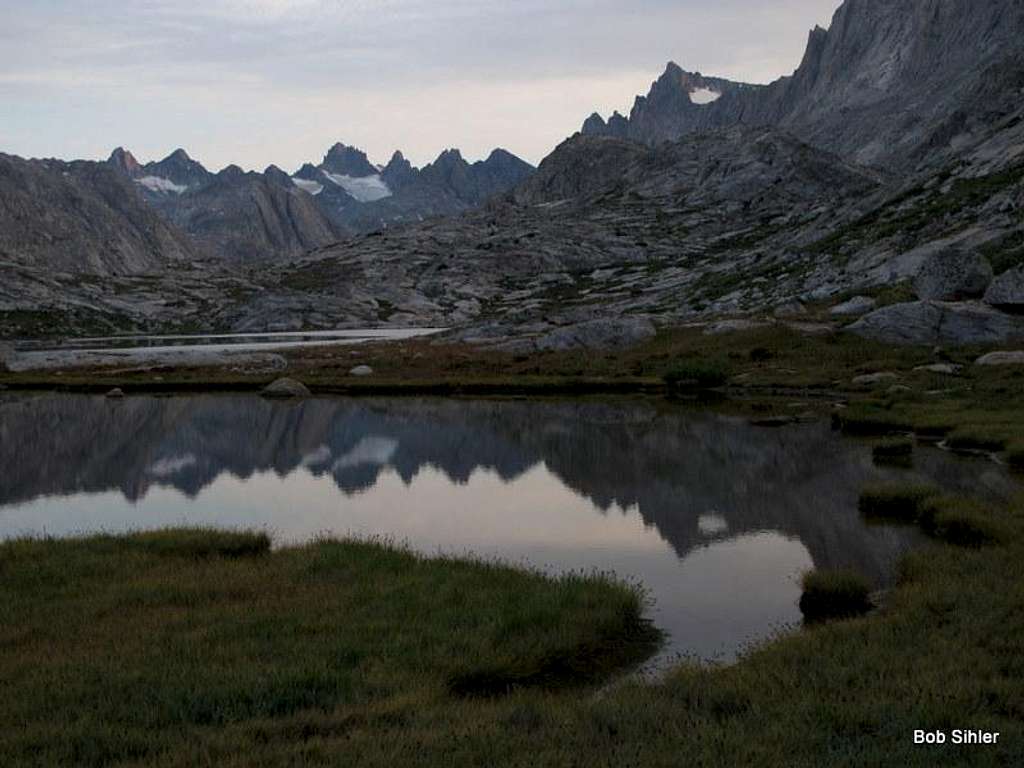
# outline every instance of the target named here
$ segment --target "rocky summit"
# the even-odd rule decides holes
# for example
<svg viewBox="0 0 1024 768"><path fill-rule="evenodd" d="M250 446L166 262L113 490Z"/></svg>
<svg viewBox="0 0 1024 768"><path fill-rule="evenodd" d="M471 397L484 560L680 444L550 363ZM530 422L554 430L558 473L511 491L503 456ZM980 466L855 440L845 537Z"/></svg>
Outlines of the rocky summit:
<svg viewBox="0 0 1024 768"><path fill-rule="evenodd" d="M232 167L212 174L181 150L156 163L143 164L122 148L103 164L0 158L0 253L0 335L16 336L108 330L282 330L375 325L449 327L452 338L513 351L632 344L671 324L699 325L712 334L777 322L809 334L848 330L890 342L943 344L1020 339L1024 254L1024 6L1014 0L845 0L828 29L814 29L797 71L767 86L749 85L669 66L627 116L592 116L535 169L502 149L472 164L454 149L417 169L398 151L381 167L357 149L338 143L320 160L288 173L272 166L259 174Z"/></svg>

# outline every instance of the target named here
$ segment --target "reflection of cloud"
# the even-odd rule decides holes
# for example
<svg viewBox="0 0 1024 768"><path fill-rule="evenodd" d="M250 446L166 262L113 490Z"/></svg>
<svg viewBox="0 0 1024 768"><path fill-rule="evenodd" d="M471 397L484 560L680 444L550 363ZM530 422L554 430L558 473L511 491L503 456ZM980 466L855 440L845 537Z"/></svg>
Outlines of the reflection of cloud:
<svg viewBox="0 0 1024 768"><path fill-rule="evenodd" d="M197 457L193 454L189 453L181 456L164 458L157 461L147 468L146 473L151 476L161 478L170 477L179 473L184 470L197 464Z"/></svg>
<svg viewBox="0 0 1024 768"><path fill-rule="evenodd" d="M389 463L397 451L399 444L395 439L377 436L372 436L361 439L359 443L335 462L332 468L332 472L337 472L344 469L367 465L383 466Z"/></svg>

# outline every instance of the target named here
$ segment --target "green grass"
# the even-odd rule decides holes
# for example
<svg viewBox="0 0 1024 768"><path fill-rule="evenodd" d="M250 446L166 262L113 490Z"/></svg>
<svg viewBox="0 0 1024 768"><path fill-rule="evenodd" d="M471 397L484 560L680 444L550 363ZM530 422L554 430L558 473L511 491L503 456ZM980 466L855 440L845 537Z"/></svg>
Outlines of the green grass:
<svg viewBox="0 0 1024 768"><path fill-rule="evenodd" d="M729 368L720 362L709 360L694 360L676 363L664 373L662 378L670 389L683 388L689 386L693 386L700 389L710 389L720 387L728 382L730 375Z"/></svg>
<svg viewBox="0 0 1024 768"><path fill-rule="evenodd" d="M889 459L906 458L912 456L915 445L913 438L901 437L881 440L873 446L872 451L873 457L875 461L884 461Z"/></svg>
<svg viewBox="0 0 1024 768"><path fill-rule="evenodd" d="M947 444L952 450L965 451L983 451L996 452L1003 451L1007 444L1007 437L997 434L985 429L967 426L955 429L947 438Z"/></svg>
<svg viewBox="0 0 1024 768"><path fill-rule="evenodd" d="M1024 471L1024 445L1016 442L1009 447L1006 458L1009 466L1016 471Z"/></svg>
<svg viewBox="0 0 1024 768"><path fill-rule="evenodd" d="M924 503L938 492L934 487L909 484L874 485L863 490L859 502L859 509L865 517L875 520L889 520L908 523L917 521Z"/></svg>
<svg viewBox="0 0 1024 768"><path fill-rule="evenodd" d="M802 582L803 589L800 601L800 608L807 622L816 622L853 617L865 614L871 610L872 606L870 598L871 586L867 579L857 572L844 570L832 570L828 571L812 571L804 575Z"/></svg>
<svg viewBox="0 0 1024 768"><path fill-rule="evenodd" d="M975 500L952 496L938 496L927 499L922 505L919 520L922 527L929 535L957 546L976 547L1004 542L1007 537L1006 528L997 515L989 506Z"/></svg>
<svg viewBox="0 0 1024 768"><path fill-rule="evenodd" d="M288 742L300 755L304 738L389 733L426 710L457 708L464 697L513 693L518 690L552 691L601 681L614 671L651 653L658 636L641 617L642 598L638 591L599 574L554 579L496 564L440 558L427 560L391 546L370 543L323 541L301 548L270 552L266 535L186 531L166 531L123 538L101 537L73 541L25 540L0 544L0 758L0 765L221 764L212 756L224 744L241 765L258 763L266 742Z"/></svg>
<svg viewBox="0 0 1024 768"><path fill-rule="evenodd" d="M892 411L869 404L858 404L837 412L833 416L833 424L845 434L857 436L882 436L913 431L913 424L908 418Z"/></svg>

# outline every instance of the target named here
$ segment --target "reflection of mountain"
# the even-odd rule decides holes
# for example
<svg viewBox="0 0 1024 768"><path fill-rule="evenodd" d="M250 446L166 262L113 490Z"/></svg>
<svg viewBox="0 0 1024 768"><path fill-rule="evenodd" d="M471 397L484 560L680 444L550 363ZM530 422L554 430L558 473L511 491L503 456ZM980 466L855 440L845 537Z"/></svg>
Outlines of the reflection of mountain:
<svg viewBox="0 0 1024 768"><path fill-rule="evenodd" d="M318 400L281 404L248 397L132 398L117 402L74 395L0 399L0 505L19 503L41 496L120 489L131 501L143 497L152 485L170 485L193 497L225 471L244 479L257 472L330 474L344 494L370 490L386 468L394 471L408 484L424 466L434 466L456 483L465 483L476 469L489 469L508 482L542 462L567 486L602 508L633 507L682 555L709 541L767 529L800 538L818 565L855 565L881 575L904 539L889 529L865 529L856 513L856 497L863 484L886 473L873 467L866 448L837 438L823 424L780 430L756 429L739 420L645 404L407 400ZM974 487L987 480L995 491L1007 492L1009 481L994 468L987 473L935 451L918 459L919 472L947 484Z"/></svg>

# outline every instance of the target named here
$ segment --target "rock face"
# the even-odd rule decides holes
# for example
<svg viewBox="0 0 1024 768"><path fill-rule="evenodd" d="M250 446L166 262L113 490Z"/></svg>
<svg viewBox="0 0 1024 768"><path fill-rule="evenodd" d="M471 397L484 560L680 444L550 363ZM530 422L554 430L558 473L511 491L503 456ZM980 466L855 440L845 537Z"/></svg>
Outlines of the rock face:
<svg viewBox="0 0 1024 768"><path fill-rule="evenodd" d="M271 165L264 174L248 173L231 166L215 176L209 183L191 192L166 198L158 208L168 220L189 234L204 249L232 262L249 263L292 257L337 241L342 234L323 213L310 195L297 188L286 174Z"/></svg>
<svg viewBox="0 0 1024 768"><path fill-rule="evenodd" d="M690 201L705 203L715 200L749 204L761 201L770 194L775 201L807 204L836 195L863 195L877 190L881 178L869 170L845 163L835 156L816 150L788 136L766 129L748 130L738 128L651 148L617 138L577 136L567 141L542 162L536 173L516 190L515 197L520 204L543 204L625 190L641 198L685 194Z"/></svg>
<svg viewBox="0 0 1024 768"><path fill-rule="evenodd" d="M861 162L884 166L918 161L924 154L947 150L954 139L972 131L993 110L1014 100L1020 61L1015 58L1024 47L1024 7L1015 0L977 0L971 3L942 0L846 0L835 14L829 29L812 30L803 60L796 72L765 87L740 84L683 71L671 63L646 97L638 97L621 136L653 145L697 132L740 124L777 126L812 144ZM693 103L692 95L700 89L722 94L708 104ZM585 128L585 133L606 132L592 115ZM972 108L956 111L967 102Z"/></svg>
<svg viewBox="0 0 1024 768"><path fill-rule="evenodd" d="M948 344L952 345L997 343L1024 338L1024 319L998 311L981 303L914 302L889 306L867 315L849 327L850 331L867 338L888 343L911 344Z"/></svg>
<svg viewBox="0 0 1024 768"><path fill-rule="evenodd" d="M656 334L656 329L649 320L638 318L628 318L615 320L596 320L558 329L542 336L536 340L536 348L542 351L562 351L572 349L598 349L628 346L650 339Z"/></svg>
<svg viewBox="0 0 1024 768"><path fill-rule="evenodd" d="M986 259L976 252L951 249L946 249L933 254L922 265L914 281L915 292L919 299L927 301L955 301L978 298L984 295L993 277L992 268Z"/></svg>
<svg viewBox="0 0 1024 768"><path fill-rule="evenodd" d="M875 308L877 304L876 300L872 298L864 296L856 296L834 307L830 310L830 314L837 317L846 317L863 315Z"/></svg>
<svg viewBox="0 0 1024 768"><path fill-rule="evenodd" d="M54 160L27 160L0 154L0 257L7 261L42 269L48 273L64 271L97 275L118 275L159 271L195 257L195 253L187 239L167 224L147 205L131 182L106 164L87 162L66 163Z"/></svg>
<svg viewBox="0 0 1024 768"><path fill-rule="evenodd" d="M1001 309L1015 313L1024 311L1024 267L1016 267L996 277L985 294L985 302Z"/></svg>

